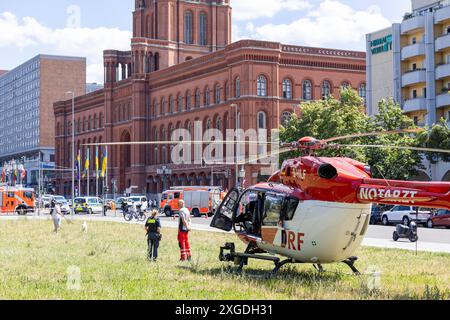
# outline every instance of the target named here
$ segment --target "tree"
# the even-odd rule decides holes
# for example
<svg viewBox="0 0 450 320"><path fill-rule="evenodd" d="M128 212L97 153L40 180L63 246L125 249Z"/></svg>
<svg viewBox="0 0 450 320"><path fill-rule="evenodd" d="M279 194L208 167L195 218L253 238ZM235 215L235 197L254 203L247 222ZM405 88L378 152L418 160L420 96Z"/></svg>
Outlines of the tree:
<svg viewBox="0 0 450 320"><path fill-rule="evenodd" d="M337 100L330 96L323 100L305 103L301 105L301 118L294 115L285 128L281 127L280 137L281 141L290 142L296 141L302 137L311 136L320 139L324 139L358 133L367 132L367 127L369 119L367 115L363 112L363 99L359 97L356 91L344 88L341 92L341 100ZM344 148L339 150L324 150L320 152L320 156L336 156L349 155L354 158L360 160L364 160L362 150ZM283 155L283 159L299 155L298 151ZM352 142L360 142L358 139Z"/></svg>
<svg viewBox="0 0 450 320"><path fill-rule="evenodd" d="M403 113L401 109L392 99L381 101L379 105L379 114L372 118L366 115L363 108L363 101L353 89L342 89L341 94L341 99L337 100L331 97L324 100L305 103L301 105L301 117L293 116L285 128L281 128L280 137L281 141L288 142L297 141L300 137L312 136L318 139L325 139L352 134L364 133L378 131L387 131L401 129L414 128L414 122ZM318 151L318 156L346 156L367 163L373 167L374 177L379 178L407 180L417 174L417 169L421 167L421 158L419 153L411 150L402 150L391 148L387 149L364 147L365 148L344 147L339 149L330 149ZM344 140L337 142L344 144L381 145L404 146L418 146L418 140L416 136L409 134L399 134L397 135L385 135L373 137L367 137ZM299 155L297 151L282 156L282 160Z"/></svg>
<svg viewBox="0 0 450 320"><path fill-rule="evenodd" d="M446 120L443 118L430 129L421 133L419 136L419 147L425 148L436 149L443 149L450 150L450 129ZM441 160L442 161L450 162L450 154L446 153L436 153L430 152L425 155L427 160L434 164Z"/></svg>

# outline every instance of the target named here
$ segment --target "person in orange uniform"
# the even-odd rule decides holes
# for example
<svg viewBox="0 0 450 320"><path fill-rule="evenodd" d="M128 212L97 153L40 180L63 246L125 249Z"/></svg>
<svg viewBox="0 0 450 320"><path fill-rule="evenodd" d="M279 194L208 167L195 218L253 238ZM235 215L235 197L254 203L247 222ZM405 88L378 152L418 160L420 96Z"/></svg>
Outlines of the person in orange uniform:
<svg viewBox="0 0 450 320"><path fill-rule="evenodd" d="M179 200L179 224L178 239L180 250L180 257L181 255L180 261L191 261L191 253L189 239L189 233L191 230L191 217L189 209L185 207L185 203L183 200Z"/></svg>

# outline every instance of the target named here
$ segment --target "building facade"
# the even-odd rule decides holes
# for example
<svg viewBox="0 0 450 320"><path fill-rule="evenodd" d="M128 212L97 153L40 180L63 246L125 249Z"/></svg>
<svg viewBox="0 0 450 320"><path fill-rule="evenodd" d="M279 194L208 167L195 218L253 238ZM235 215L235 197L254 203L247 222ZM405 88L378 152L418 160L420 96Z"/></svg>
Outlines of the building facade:
<svg viewBox="0 0 450 320"><path fill-rule="evenodd" d="M422 0L412 0L412 12L405 14L402 22L394 24L389 28L367 35L367 110L370 115L376 114L378 110L378 102L383 99L391 97L400 104L405 113L411 117L418 126L431 126L444 117L450 123L450 1ZM450 180L450 163L442 162L435 165L425 163L427 170L421 174L421 179Z"/></svg>
<svg viewBox="0 0 450 320"><path fill-rule="evenodd" d="M187 129L194 138L195 122L200 120L203 130L216 129L225 136L225 130L238 128L270 131L288 119L301 102L319 99L330 94L338 97L341 87L353 87L365 96L365 53L352 51L294 46L271 42L247 40L231 43L231 7L229 1L136 1L136 8L133 14L133 35L130 52L108 50L104 52L105 75L105 88L76 99L75 145L85 159L86 149L82 147L85 143L160 141L170 140L175 129ZM171 162L171 145L123 145L111 147L108 151L109 160L107 185L109 189L121 193L128 187L137 187L132 192L153 195L172 185L220 185L228 189L235 185L235 165L190 164L176 165ZM71 101L61 101L54 105L56 121L56 160L58 166L69 166L71 162L72 128ZM262 179L259 165L246 165L237 169L246 173L242 181L248 186ZM59 193L71 193L71 176L61 174L58 179ZM94 194L95 179L91 177L89 194ZM86 193L87 179L83 179L81 192ZM165 174L164 168L169 169L171 174ZM93 146L89 154L96 153Z"/></svg>
<svg viewBox="0 0 450 320"><path fill-rule="evenodd" d="M81 93L85 93L86 63L85 58L39 55L12 70L0 76L0 166L13 159L23 162L28 173L26 184L33 186L37 185L40 156L43 168L48 170L46 180L50 179L55 168L55 154L54 149L55 137L54 132L55 128L54 121L53 102L67 98L66 92L74 90Z"/></svg>

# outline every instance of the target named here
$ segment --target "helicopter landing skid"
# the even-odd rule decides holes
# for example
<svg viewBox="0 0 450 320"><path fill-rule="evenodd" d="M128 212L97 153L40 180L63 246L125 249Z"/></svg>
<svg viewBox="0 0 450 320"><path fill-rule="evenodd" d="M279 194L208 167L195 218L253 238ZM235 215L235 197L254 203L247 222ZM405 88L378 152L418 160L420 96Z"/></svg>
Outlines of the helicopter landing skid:
<svg viewBox="0 0 450 320"><path fill-rule="evenodd" d="M356 257L351 257L347 259L343 261L341 261L345 264L353 271L354 275L359 275L361 274L357 268L354 265L358 258Z"/></svg>
<svg viewBox="0 0 450 320"><path fill-rule="evenodd" d="M225 246L221 247L220 250L219 260L226 262L234 262L235 265L239 265L237 271L241 272L244 266L248 265L248 260L251 259L261 260L268 261L272 261L275 265L274 269L272 270L271 275L275 275L284 265L291 263L299 263L292 259L280 260L280 258L268 256L252 253L254 248L252 244L249 244L244 254L235 251L235 247L234 243L226 243ZM225 251L229 251L229 253L225 253Z"/></svg>

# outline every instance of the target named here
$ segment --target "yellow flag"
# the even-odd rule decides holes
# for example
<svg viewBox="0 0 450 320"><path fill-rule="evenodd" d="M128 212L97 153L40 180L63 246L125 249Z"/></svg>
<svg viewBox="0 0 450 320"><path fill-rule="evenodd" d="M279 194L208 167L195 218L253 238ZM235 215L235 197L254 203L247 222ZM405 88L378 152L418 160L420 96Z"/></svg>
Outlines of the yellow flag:
<svg viewBox="0 0 450 320"><path fill-rule="evenodd" d="M104 155L102 165L101 176L103 179L106 175L107 163L108 154L107 156L107 150L105 150L105 154Z"/></svg>

